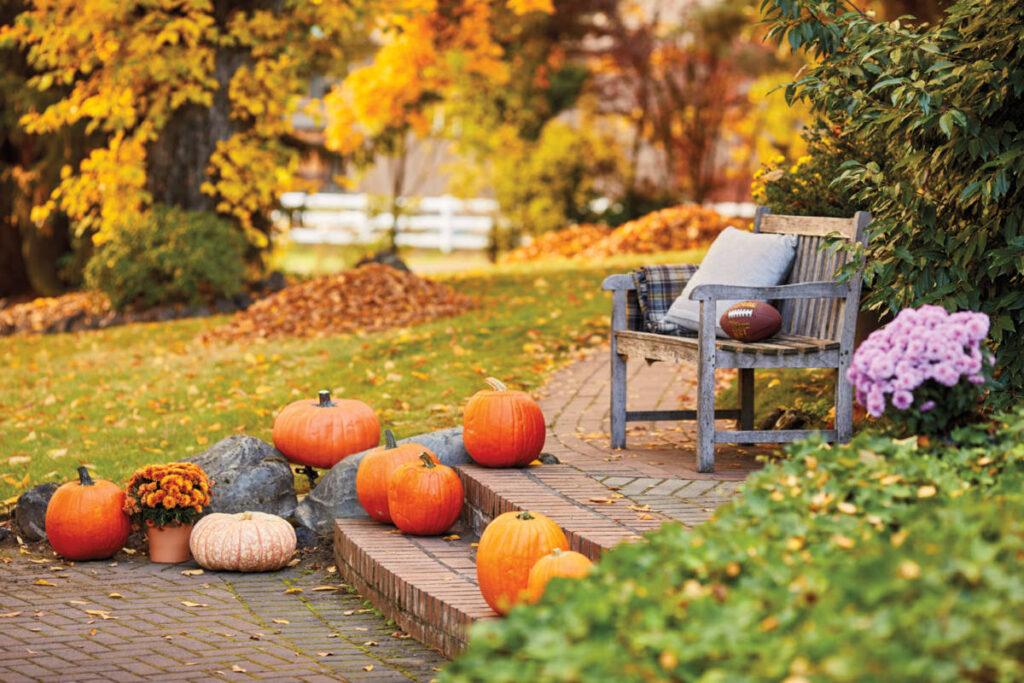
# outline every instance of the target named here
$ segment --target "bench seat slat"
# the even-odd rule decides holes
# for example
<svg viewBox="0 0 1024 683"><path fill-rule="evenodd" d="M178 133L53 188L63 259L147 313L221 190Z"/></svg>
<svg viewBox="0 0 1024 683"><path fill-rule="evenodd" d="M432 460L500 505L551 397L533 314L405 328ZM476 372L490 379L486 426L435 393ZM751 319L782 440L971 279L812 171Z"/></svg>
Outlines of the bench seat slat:
<svg viewBox="0 0 1024 683"><path fill-rule="evenodd" d="M839 348L839 342L831 340L795 335L778 335L770 339L755 343L747 343L729 339L716 339L716 349L737 353L764 355L791 355L826 351ZM697 339L690 337L680 337L635 331L620 330L615 334L621 348L625 344L624 350L636 349L648 347L652 349L677 349L683 357L688 357L691 353L695 354L697 350Z"/></svg>

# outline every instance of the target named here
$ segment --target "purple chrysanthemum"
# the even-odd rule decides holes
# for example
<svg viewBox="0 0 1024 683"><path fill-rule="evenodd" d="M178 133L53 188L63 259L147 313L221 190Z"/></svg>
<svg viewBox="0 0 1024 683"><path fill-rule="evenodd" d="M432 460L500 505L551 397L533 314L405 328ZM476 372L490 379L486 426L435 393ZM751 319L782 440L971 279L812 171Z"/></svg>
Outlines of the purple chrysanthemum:
<svg viewBox="0 0 1024 683"><path fill-rule="evenodd" d="M872 416L879 417L885 412L887 394L894 408L905 411L914 404L913 391L929 380L947 387L954 387L963 380L976 384L986 381L981 373L983 353L981 345L988 333L990 323L987 314L967 311L950 314L939 306L926 305L916 309L904 309L886 326L874 332L863 342L854 355L847 376L855 388L857 400L864 405ZM935 402L929 400L919 406L919 410L926 412L935 408Z"/></svg>

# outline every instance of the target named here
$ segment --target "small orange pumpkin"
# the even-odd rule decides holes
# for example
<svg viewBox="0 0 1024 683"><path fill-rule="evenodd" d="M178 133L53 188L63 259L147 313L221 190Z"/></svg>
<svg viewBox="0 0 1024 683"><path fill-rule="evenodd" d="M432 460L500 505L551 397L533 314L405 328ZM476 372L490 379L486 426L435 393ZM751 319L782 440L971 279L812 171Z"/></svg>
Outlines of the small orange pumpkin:
<svg viewBox="0 0 1024 683"><path fill-rule="evenodd" d="M45 530L51 546L62 558L78 561L110 558L123 547L129 535L131 527L130 519L124 511L125 493L118 485L103 479L93 480L85 466L78 468L79 480L63 484L54 493L48 505L45 517Z"/></svg>
<svg viewBox="0 0 1024 683"><path fill-rule="evenodd" d="M541 598L549 581L554 577L579 578L587 575L593 566L591 561L581 553L554 548L551 552L538 560L529 572L526 596L526 602L534 603Z"/></svg>
<svg viewBox="0 0 1024 683"><path fill-rule="evenodd" d="M393 522L401 531L414 535L438 535L449 529L460 516L463 500L463 488L460 478L454 469L435 462L427 452L421 452L419 461L402 465L392 474L388 484L388 508Z"/></svg>
<svg viewBox="0 0 1024 683"><path fill-rule="evenodd" d="M546 434L545 420L539 405L525 392L508 390L504 384L495 378L485 380L493 389L478 392L470 399L464 411L464 422L463 441L466 449L475 462L486 467L518 467L527 465L538 457L544 446Z"/></svg>
<svg viewBox="0 0 1024 683"><path fill-rule="evenodd" d="M352 399L332 400L329 390L319 391L319 401L298 400L282 409L275 419L272 432L274 445L292 462L309 467L330 468L345 457L373 447L379 442L380 426L376 415L371 407L360 401Z"/></svg>
<svg viewBox="0 0 1024 683"><path fill-rule="evenodd" d="M530 572L537 561L555 549L568 550L568 542L561 528L553 521L542 514L528 511L518 512L505 512L495 518L485 529L478 544L476 564L479 587L486 602L499 614L506 614L511 607L525 597Z"/></svg>
<svg viewBox="0 0 1024 683"><path fill-rule="evenodd" d="M365 454L358 467L355 484L358 500L371 519L390 524L392 520L388 504L388 483L390 478L399 467L405 464L419 462L421 454L427 454L435 463L439 463L435 454L418 443L397 444L393 432L389 429L384 429L385 446Z"/></svg>

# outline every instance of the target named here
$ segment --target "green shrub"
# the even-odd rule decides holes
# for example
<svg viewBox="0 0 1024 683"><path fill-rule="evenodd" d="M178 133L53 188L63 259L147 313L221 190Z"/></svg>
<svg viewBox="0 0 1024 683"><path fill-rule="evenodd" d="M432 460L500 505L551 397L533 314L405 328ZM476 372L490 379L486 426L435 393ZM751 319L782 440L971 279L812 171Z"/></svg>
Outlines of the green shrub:
<svg viewBox="0 0 1024 683"><path fill-rule="evenodd" d="M601 182L616 172L621 162L617 151L608 139L588 129L581 130L559 120L552 120L545 125L538 140L531 143L510 139L494 162L493 180L495 196L499 204L502 220L494 236L499 250L518 246L521 236L527 234L536 235L563 228L573 223L589 221L593 218L589 203L600 196Z"/></svg>
<svg viewBox="0 0 1024 683"><path fill-rule="evenodd" d="M869 288L864 301L869 307L894 311L931 302L956 310L980 310L991 315L999 377L1011 395L1024 393L1024 266L1020 263L1024 242L1024 129L1020 113L1024 108L1024 46L1018 31L1024 20L1024 3L1020 0L959 0L934 27L876 21L842 0L762 0L772 37L813 54L813 62L787 90L788 97L805 99L844 147L839 155L825 148L822 153L845 162L836 185L874 215L865 281ZM825 167L836 163L831 158L816 164Z"/></svg>
<svg viewBox="0 0 1024 683"><path fill-rule="evenodd" d="M753 199L757 204L767 206L776 214L842 217L850 217L860 208L852 196L851 191L835 182L842 174L841 168L846 157L834 140L820 134L808 134L808 153L792 162L780 157L768 163L756 172L752 188Z"/></svg>
<svg viewBox="0 0 1024 683"><path fill-rule="evenodd" d="M156 206L145 223L126 227L96 250L86 267L86 284L108 294L115 308L122 309L129 306L142 308L161 304L180 303L196 304L239 293L245 282L244 239L229 222L211 213L187 211L173 207Z"/></svg>
<svg viewBox="0 0 1024 683"><path fill-rule="evenodd" d="M959 430L952 445L922 451L915 440L895 441L866 433L841 448L810 442L790 446L788 458L749 478L739 499L719 510L713 521L689 531L670 523L644 540L608 552L591 576L581 581L554 581L538 606L516 608L506 619L474 626L467 651L444 671L444 681L550 681L696 680L705 681L1021 680L1024 675L1024 575L1019 568L1024 552L1024 412L1010 417L995 434L986 425Z"/></svg>

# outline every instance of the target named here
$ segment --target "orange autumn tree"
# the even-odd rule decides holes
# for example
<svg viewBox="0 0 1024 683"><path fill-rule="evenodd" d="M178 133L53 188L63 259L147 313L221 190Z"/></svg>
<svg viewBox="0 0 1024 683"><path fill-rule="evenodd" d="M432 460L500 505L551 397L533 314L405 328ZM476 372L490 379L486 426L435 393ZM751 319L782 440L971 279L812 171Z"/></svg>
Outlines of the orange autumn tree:
<svg viewBox="0 0 1024 683"><path fill-rule="evenodd" d="M381 157L392 158L390 210L393 219L389 247L394 250L407 176L406 160L411 140L449 135L444 114L458 118L457 102L509 85L514 69L508 52L497 36L505 26L555 12L551 0L412 0L396 4L393 11L380 16L377 23L380 46L371 62L350 72L325 98L328 121L326 132L327 146L350 160L355 169L365 168Z"/></svg>
<svg viewBox="0 0 1024 683"><path fill-rule="evenodd" d="M0 28L0 41L14 41L27 50L28 62L36 73L30 84L40 91L60 95L50 106L25 114L20 123L31 135L49 135L80 125L97 140L79 164L63 168L58 186L33 212L33 219L42 225L60 211L70 218L78 234L101 244L128 226L141 224L153 205L165 204L191 210L214 211L231 219L244 233L255 251L268 246L268 216L297 162L297 152L286 144L292 114L312 72L332 73L357 51L372 2L325 0L254 1L208 0L35 0L9 25Z"/></svg>

